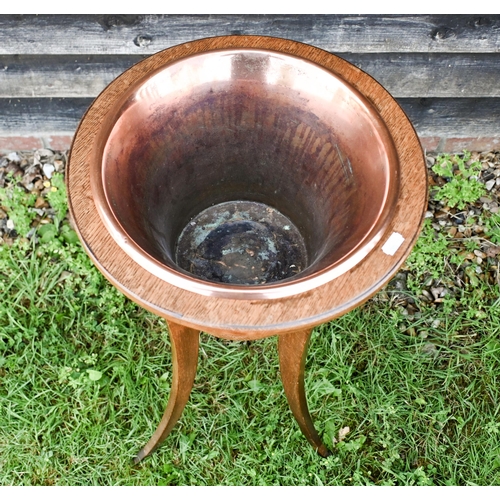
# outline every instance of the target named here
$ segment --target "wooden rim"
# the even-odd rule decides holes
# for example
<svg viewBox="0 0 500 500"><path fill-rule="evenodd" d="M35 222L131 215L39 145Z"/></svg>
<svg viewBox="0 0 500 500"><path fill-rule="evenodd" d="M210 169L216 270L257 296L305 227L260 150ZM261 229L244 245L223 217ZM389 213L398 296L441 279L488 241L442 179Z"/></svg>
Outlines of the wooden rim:
<svg viewBox="0 0 500 500"><path fill-rule="evenodd" d="M261 338L314 326L342 315L368 299L389 281L407 257L418 235L427 199L427 179L424 156L417 136L410 122L400 107L387 91L370 76L344 60L320 49L294 41L261 36L228 36L203 39L173 47L145 59L122 74L99 95L82 119L74 138L68 163L67 182L70 209L83 245L98 268L113 284L131 299L148 310L182 325L206 331L220 337L239 340ZM158 278L134 262L117 244L104 226L93 200L90 185L90 165L97 160L93 154L96 136L100 127L105 126L109 111L131 85L135 85L152 72L173 61L207 51L233 48L251 48L278 51L313 62L338 75L368 98L382 117L393 139L400 165L400 192L394 216L378 244L356 267L327 283L307 292L281 299L241 300L204 296L175 287Z"/></svg>

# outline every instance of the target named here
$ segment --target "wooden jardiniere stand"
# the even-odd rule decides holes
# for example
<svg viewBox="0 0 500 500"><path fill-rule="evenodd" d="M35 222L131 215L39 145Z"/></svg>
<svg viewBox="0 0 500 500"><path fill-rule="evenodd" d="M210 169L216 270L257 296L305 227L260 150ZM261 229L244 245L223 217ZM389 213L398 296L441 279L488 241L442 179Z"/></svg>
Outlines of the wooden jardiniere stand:
<svg viewBox="0 0 500 500"><path fill-rule="evenodd" d="M70 208L82 243L98 268L117 288L141 306L166 319L172 344L173 382L166 411L154 435L137 456L136 463L156 449L174 427L188 399L196 372L200 330L224 339L251 340L277 335L282 382L292 411L304 435L322 457L329 453L316 432L308 411L304 387L304 365L312 327L342 315L368 299L392 277L408 255L416 239L426 205L427 185L423 154L414 129L395 100L374 79L342 59L314 47L288 40L254 36L229 36L199 40L167 49L138 63L112 82L92 104L76 132L69 160L67 179Z"/></svg>

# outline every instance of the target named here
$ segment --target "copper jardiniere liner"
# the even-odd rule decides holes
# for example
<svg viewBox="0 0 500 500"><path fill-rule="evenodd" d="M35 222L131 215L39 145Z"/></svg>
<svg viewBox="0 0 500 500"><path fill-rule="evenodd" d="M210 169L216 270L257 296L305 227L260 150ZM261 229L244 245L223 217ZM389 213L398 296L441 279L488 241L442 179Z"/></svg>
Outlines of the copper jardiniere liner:
<svg viewBox="0 0 500 500"><path fill-rule="evenodd" d="M83 245L100 271L133 301L167 320L172 344L173 382L166 411L155 433L136 458L137 463L161 444L180 416L191 392L198 358L199 330L225 339L252 340L278 334L280 369L286 396L302 432L321 456L329 455L309 416L304 388L304 363L312 327L344 314L369 298L393 276L414 245L426 205L427 186L424 158L416 133L403 111L387 91L370 76L340 58L312 46L288 40L256 36L228 36L199 40L166 49L133 66L110 84L91 105L76 132L70 155L67 178L70 209Z"/></svg>

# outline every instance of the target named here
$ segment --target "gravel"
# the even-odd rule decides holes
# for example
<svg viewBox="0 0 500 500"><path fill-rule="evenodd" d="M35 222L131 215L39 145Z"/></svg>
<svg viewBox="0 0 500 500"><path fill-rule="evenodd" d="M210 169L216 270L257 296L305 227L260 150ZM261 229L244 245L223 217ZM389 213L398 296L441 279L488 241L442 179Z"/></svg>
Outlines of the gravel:
<svg viewBox="0 0 500 500"><path fill-rule="evenodd" d="M67 160L67 152L52 151L46 148L34 151L25 151L13 152L0 157L0 189L7 186L11 182L9 174L13 177L13 181L21 188L35 196L34 208L28 209L36 215L32 223L32 229L40 225L52 222L56 212L49 205L46 195L52 189L51 178L55 172L63 174ZM19 238L13 220L8 218L8 209L4 206L0 206L0 244L12 244L15 238ZM28 232L28 237L32 237L35 231Z"/></svg>

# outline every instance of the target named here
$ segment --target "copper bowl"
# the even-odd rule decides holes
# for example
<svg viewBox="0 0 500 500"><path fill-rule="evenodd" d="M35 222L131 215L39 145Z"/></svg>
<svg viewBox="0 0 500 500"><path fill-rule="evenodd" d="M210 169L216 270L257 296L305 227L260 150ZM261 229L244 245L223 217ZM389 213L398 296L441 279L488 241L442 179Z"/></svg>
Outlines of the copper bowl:
<svg viewBox="0 0 500 500"><path fill-rule="evenodd" d="M276 51L247 48L213 50L175 60L153 71L114 100L98 132L90 176L93 197L105 226L119 246L143 268L172 285L197 293L216 297L254 299L287 297L307 291L329 282L349 270L367 256L381 238L391 219L398 199L400 166L391 135L373 104L337 74L311 61ZM286 217L276 223L283 229L288 219L299 238L290 245L301 249L301 264L280 279L247 282L211 280L179 262L179 241L204 211L228 202L249 202ZM267 247L281 244L283 232L263 222L257 215L251 222L268 231L263 239L278 235ZM199 234L190 242L195 252L204 241ZM217 240L222 230L212 221L212 239ZM256 252L245 247L245 257ZM214 260L226 267L219 254ZM254 262L257 267L263 264L263 259ZM236 221L246 219L239 214Z"/></svg>

